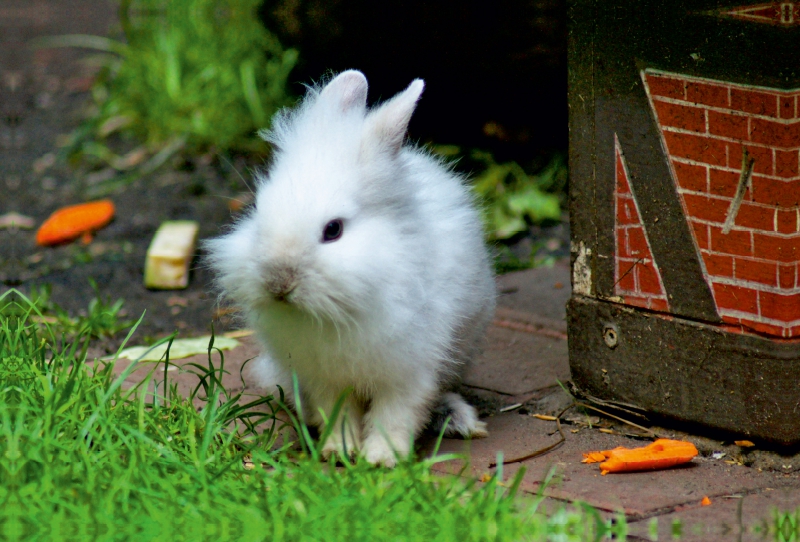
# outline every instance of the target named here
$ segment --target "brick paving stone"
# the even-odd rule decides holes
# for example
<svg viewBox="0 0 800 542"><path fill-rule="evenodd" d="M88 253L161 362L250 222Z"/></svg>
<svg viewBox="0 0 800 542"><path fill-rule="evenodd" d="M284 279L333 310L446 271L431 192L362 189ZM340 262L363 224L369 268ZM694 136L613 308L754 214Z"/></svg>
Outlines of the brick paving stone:
<svg viewBox="0 0 800 542"><path fill-rule="evenodd" d="M800 505L800 487L795 480L789 486L766 488L754 494L717 497L711 496L711 506L702 506L696 502L684 505L669 513L656 517L629 523L629 533L633 536L649 540L657 536L659 540L668 540L679 532L681 542L707 542L733 540L741 541L792 540L796 537L796 531L791 531L790 537L782 538L774 533L781 528L776 525L776 517L781 518L787 513L793 513Z"/></svg>
<svg viewBox="0 0 800 542"><path fill-rule="evenodd" d="M471 386L510 395L520 395L557 384L555 380L566 381L569 377L569 366L566 340L508 329L496 326L491 326L488 333L488 346L485 353L470 366L465 374L464 383Z"/></svg>
<svg viewBox="0 0 800 542"><path fill-rule="evenodd" d="M650 517L657 517L660 539L667 538L674 518L684 523L684 541L698 529L702 540L714 540L713 536L730 531L738 502L725 496L744 495L743 507L746 526L768 516L772 505L784 509L800 505L800 477L726 464L720 460L696 458L691 466L654 472L600 475L598 466L581 464L582 453L621 446L636 447L646 442L585 428L573 433L577 426L564 424L566 442L548 454L525 461L526 470L521 489L536 494L551 468L555 467L556 477L544 490L551 505L578 500L596 506L608 519L611 513L621 511L628 516L634 536L647 537ZM556 380L566 380L569 375L565 340L558 335L563 327L563 303L569 295L569 269L556 267L513 273L499 279L500 287L520 288L501 297L498 315L507 324L491 326L487 351L469 370L465 382L474 389L485 390L511 401L539 389L538 396L552 390ZM512 411L485 418L489 426L489 438L470 441L444 439L439 451L469 454L470 466L462 475L473 476L494 472L489 466L501 450L506 459L523 456L557 441L556 424ZM241 346L225 353L226 374L222 382L234 393L242 389L239 373L243 363L258 353L253 337L245 337ZM179 392L186 394L197 385L197 377L175 368L169 375L170 381L178 383ZM437 472L458 473L463 465L459 459L435 465ZM420 437L419 448L422 455L430 455L435 437ZM206 366L208 357L204 354L175 362L182 366L194 362ZM152 365L146 364L127 379L126 385L134 385ZM520 467L520 463L504 466L504 480L513 477ZM706 495L713 499L713 506L700 508L699 501ZM123 359L116 369L118 375L128 364ZM156 380L163 379L163 369L157 367ZM561 289L551 287L560 280L566 281ZM247 392L257 393L256 389L246 388ZM218 353L211 357L218 364ZM509 327L508 322L522 326ZM546 301L537 301L540 294Z"/></svg>
<svg viewBox="0 0 800 542"><path fill-rule="evenodd" d="M560 479L546 488L545 495L571 501L580 500L606 511L624 511L629 518L643 517L701 500L703 496L719 496L779 486L798 479L728 464L721 461L697 458L688 466L652 472L601 475L597 465L581 464L582 453L621 446L634 447L646 444L642 441L585 428L576 434L571 432L572 426L564 425L566 441L562 446L543 456L523 462L527 470L521 487L524 491L536 492L552 466ZM477 476L494 470L489 468L500 450L506 459L520 457L557 441L558 435L550 435L556 428L555 423L540 420L513 411L488 418L489 438L467 442L445 438L439 452L468 452L470 459L470 470L464 474ZM460 461L440 463L435 468L441 472L458 472L462 465ZM504 466L504 478L512 478L521 465L514 464Z"/></svg>
<svg viewBox="0 0 800 542"><path fill-rule="evenodd" d="M568 260L563 260L550 267L541 267L502 275L497 279L498 289L498 306L502 308L508 308L533 314L556 321L563 322L566 316L566 304L571 294L570 268Z"/></svg>
<svg viewBox="0 0 800 542"><path fill-rule="evenodd" d="M465 374L464 383L469 386L511 396L520 396L555 385L568 379L569 373L565 317L565 306L570 294L570 279L569 268L563 262L550 267L538 268L512 273L498 277L498 310L494 324L489 329L487 335L487 345L484 355L474 361Z"/></svg>

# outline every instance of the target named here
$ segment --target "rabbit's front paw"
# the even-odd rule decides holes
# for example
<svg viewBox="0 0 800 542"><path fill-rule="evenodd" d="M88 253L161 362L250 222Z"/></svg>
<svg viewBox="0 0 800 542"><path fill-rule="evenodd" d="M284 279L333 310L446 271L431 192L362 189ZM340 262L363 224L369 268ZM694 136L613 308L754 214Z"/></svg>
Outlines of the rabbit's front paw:
<svg viewBox="0 0 800 542"><path fill-rule="evenodd" d="M363 453L364 457L369 463L390 468L395 467L399 459L405 458L409 452L409 444L402 445L409 439L405 438L391 439L395 442L390 443L384 435L380 435L372 434L364 441Z"/></svg>
<svg viewBox="0 0 800 542"><path fill-rule="evenodd" d="M361 447L360 436L355 428L350 424L346 424L343 433L341 424L332 431L326 440L322 448L322 456L326 461L335 453L341 457L347 457L352 458L356 456Z"/></svg>

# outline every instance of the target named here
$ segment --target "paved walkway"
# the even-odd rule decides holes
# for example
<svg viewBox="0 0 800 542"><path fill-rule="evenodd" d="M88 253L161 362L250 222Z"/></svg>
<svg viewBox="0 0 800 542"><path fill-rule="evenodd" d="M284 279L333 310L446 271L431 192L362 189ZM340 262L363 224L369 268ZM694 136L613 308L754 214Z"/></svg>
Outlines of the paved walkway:
<svg viewBox="0 0 800 542"><path fill-rule="evenodd" d="M668 429L657 429L662 435L694 441L701 453L689 466L654 472L600 475L598 466L581 463L582 453L621 446L636 447L648 442L623 435L633 428L602 417L588 416L572 410L564 418L573 422L562 425L566 441L548 454L504 467L504 479L513 477L522 464L526 467L521 490L536 494L551 467L556 469L556 479L544 489L550 507L577 500L587 502L608 515L622 511L626 516L634 539L650 540L653 518L657 519L660 540L671 539L674 520L682 521L682 540L764 540L754 529L771 519L771 510L792 511L800 505L800 459L756 450L747 452L737 446ZM468 442L445 438L441 452L467 452L472 460L464 475L477 477L495 470L489 466L501 451L505 460L524 456L559 441L555 422L534 418L533 414L553 415L572 402L557 383L569 380L564 304L570 295L568 266L560 264L553 267L510 274L499 278L500 297L497 318L489 333L489 350L466 374L464 392L480 409L489 429L489 438ZM257 351L247 338L242 345L226 354L226 366L232 373L224 379L229 389L241 390L238 368ZM174 379L186 393L197 380L175 371ZM455 461L436 465L437 471L459 473L462 464ZM427 436L419 440L423 453L431 449L433 439ZM710 507L699 504L706 495L712 500ZM183 361L205 362L204 355ZM501 411L522 402L522 407Z"/></svg>

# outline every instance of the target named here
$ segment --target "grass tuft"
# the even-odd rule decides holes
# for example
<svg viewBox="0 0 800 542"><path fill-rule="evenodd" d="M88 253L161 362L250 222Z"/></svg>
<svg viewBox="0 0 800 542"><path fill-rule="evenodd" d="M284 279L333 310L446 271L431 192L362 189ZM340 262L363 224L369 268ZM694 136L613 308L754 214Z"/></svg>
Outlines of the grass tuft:
<svg viewBox="0 0 800 542"><path fill-rule="evenodd" d="M287 79L298 58L297 50L285 48L259 21L258 10L263 0L121 0L119 11L123 39L117 40L92 35L65 35L36 40L36 45L47 47L82 47L99 51L105 60L92 88L93 102L88 119L71 137L64 150L65 155L95 167L123 173L131 178L152 172L177 154L196 156L208 153L246 152L264 156L268 149L256 132L268 126L274 111L293 102L286 89Z"/></svg>
<svg viewBox="0 0 800 542"><path fill-rule="evenodd" d="M280 398L259 398L248 402L241 392L234 395L220 385L225 363L212 364L213 341L209 346L209 365L193 364L186 369L195 373L199 382L189 397L181 397L158 363L138 385L126 386L125 379L137 366L136 361L116 377L113 362L87 361L84 354L67 342L53 340L58 331L31 320L39 312L35 303L13 289L0 297L0 470L0 525L5 539L212 540L460 540L592 540L609 534L609 525L586 512L561 510L549 515L538 509L543 497L523 498L516 494L522 475L505 484L497 475L484 484L468 479L435 475L431 467L448 456L401 462L395 470L376 468L360 460L342 462L339 467L318 459L321 446L297 421L293 430L303 441L301 448L279 437L286 427L278 417ZM167 354L162 367L171 365Z"/></svg>

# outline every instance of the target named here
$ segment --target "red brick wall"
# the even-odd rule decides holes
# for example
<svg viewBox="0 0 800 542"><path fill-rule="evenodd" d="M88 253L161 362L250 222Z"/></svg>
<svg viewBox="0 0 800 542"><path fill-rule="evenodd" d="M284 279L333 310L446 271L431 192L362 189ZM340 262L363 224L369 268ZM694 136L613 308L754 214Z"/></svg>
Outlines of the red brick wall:
<svg viewBox="0 0 800 542"><path fill-rule="evenodd" d="M718 11L719 15L738 19L750 22L763 23L773 25L786 27L797 26L800 22L800 3L788 1L777 1L753 5L748 5L731 8L724 8Z"/></svg>
<svg viewBox="0 0 800 542"><path fill-rule="evenodd" d="M782 337L800 337L800 283L798 268L800 261L800 89L789 91L751 87L648 70L643 76L650 102L660 126L664 145L670 160L678 192L720 314L729 324L739 324L756 331ZM747 191L730 232L725 234L722 229L735 194L741 173L744 148L755 159L751 187Z"/></svg>
<svg viewBox="0 0 800 542"><path fill-rule="evenodd" d="M669 311L668 302L659 270L653 257L645 229L641 221L637 203L629 183L627 170L619 143L616 142L615 174L616 178L615 201L615 209L616 223L615 227L616 249L615 272L615 295L621 297L624 303L659 311Z"/></svg>

